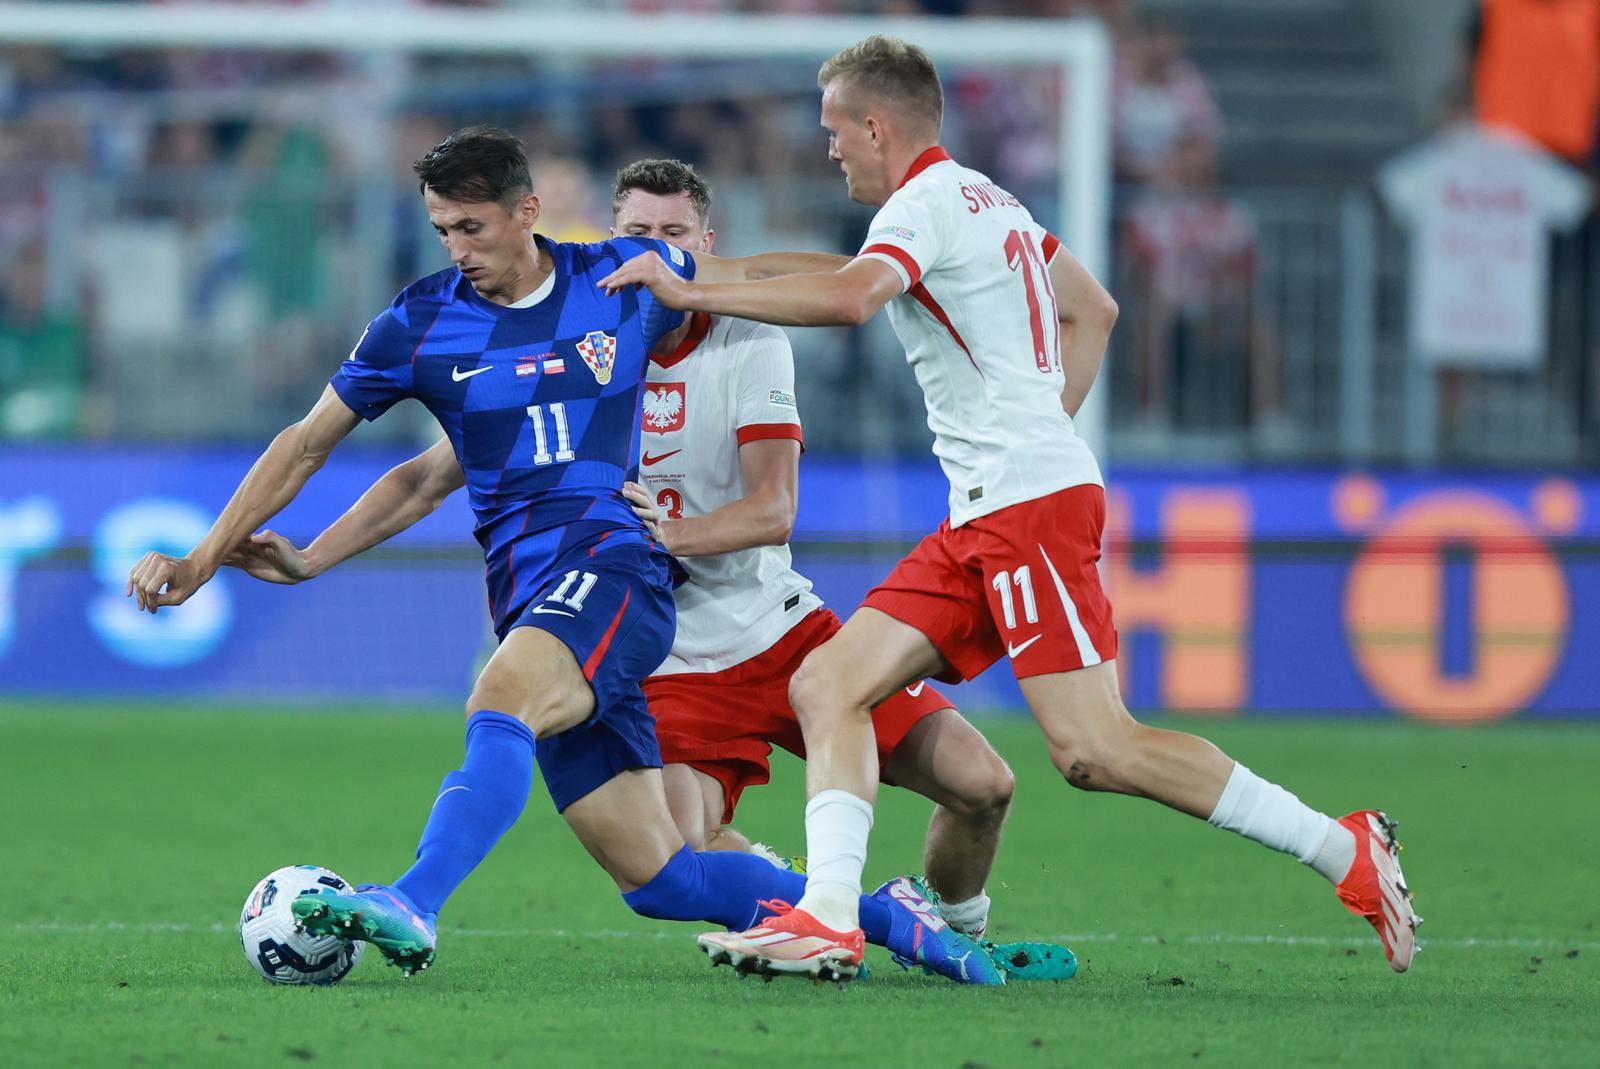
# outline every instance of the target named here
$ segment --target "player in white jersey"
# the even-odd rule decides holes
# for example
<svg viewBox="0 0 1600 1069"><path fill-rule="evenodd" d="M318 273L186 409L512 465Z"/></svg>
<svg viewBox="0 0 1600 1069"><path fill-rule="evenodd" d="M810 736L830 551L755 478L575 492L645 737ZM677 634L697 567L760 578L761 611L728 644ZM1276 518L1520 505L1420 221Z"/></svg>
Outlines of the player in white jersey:
<svg viewBox="0 0 1600 1069"><path fill-rule="evenodd" d="M743 790L767 781L773 744L804 757L803 736L788 697L789 679L807 655L843 626L792 566L787 542L796 514L799 455L803 446L790 346L783 331L768 325L698 313L656 347L643 404L640 483L625 487L663 544L685 567L689 580L676 589L677 631L668 659L643 685L661 748L669 803L681 833L694 849L752 850L752 843L729 825ZM969 935L982 935L990 903L983 886L993 862L1012 791L1012 772L981 736L934 687L920 681L887 697L874 718L875 747L883 780L915 791L937 803L926 842L925 869L944 919ZM621 170L613 193L614 236L657 238L701 255L712 251L716 233L708 227L710 191L689 166L670 160L645 160Z"/></svg>
<svg viewBox="0 0 1600 1069"><path fill-rule="evenodd" d="M787 540L796 515L798 464L803 438L796 405L792 355L784 332L763 324L697 315L657 342L642 407L641 480L624 487L636 510L683 566L689 578L674 590L678 629L667 660L643 685L664 761L663 781L673 820L692 850L738 850L760 854L783 867L792 866L728 826L744 788L767 782L773 744L805 757L801 732L788 698L789 679L805 657L843 627L791 565ZM985 935L990 904L984 886L996 854L1014 783L1009 767L937 689L920 680L885 699L875 721L876 753L884 781L921 793L936 804L926 839L923 877L900 877L891 893L920 923L944 925L976 940ZM435 510L462 482L461 468L447 439L388 473L312 549L300 550L273 531L254 535L227 562L273 582L300 582L394 534ZM709 190L689 166L670 160L643 160L620 171L613 196L614 236L653 237L703 256L716 238L708 226ZM1012 980L1060 980L1072 977L1077 965L1069 950L1051 943L1017 942L985 946L997 969ZM904 955L902 964L928 967L928 961ZM803 262L843 260L804 254Z"/></svg>
<svg viewBox="0 0 1600 1069"><path fill-rule="evenodd" d="M1059 771L1075 788L1142 795L1295 856L1335 884L1341 901L1377 929L1393 970L1410 966L1416 921L1400 870L1392 822L1375 809L1331 819L1194 736L1136 724L1121 701L1114 661L1118 639L1097 572L1105 502L1098 466L1071 424L1097 373L1117 310L1109 295L1017 200L982 174L953 161L939 145L943 93L934 66L922 49L877 35L831 58L820 70L821 119L853 200L880 206L859 255L839 270L746 281L715 268L684 284L653 254L636 258L599 284L608 289L641 283L672 307L791 325L860 324L885 306L924 392L937 455L950 481L950 518L908 555L837 635L809 656L789 687L808 749L808 887L796 909L746 933L708 933L699 943L712 956L762 953L771 972L806 973L823 960L846 966L857 959L856 904L878 779L871 732L874 705L912 680L967 678L1008 657Z"/></svg>

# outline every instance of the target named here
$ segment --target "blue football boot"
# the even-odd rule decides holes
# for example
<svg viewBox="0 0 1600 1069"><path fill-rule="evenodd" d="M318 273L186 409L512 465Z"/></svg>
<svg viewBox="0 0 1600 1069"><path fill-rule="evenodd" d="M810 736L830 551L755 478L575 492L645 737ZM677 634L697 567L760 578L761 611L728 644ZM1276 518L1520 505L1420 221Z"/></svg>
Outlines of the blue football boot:
<svg viewBox="0 0 1600 1069"><path fill-rule="evenodd" d="M891 914L891 928L887 943L895 962L905 968L919 968L930 974L940 975L959 983L993 985L1006 983L1007 976L981 943L953 929L940 915L934 903L934 897L923 879L917 876L902 876L891 880L875 891L872 897L888 906Z"/></svg>
<svg viewBox="0 0 1600 1069"><path fill-rule="evenodd" d="M334 936L348 940L363 940L376 946L391 965L398 965L406 977L431 966L435 957L436 935L436 915L423 913L399 890L383 885L360 885L353 894L318 893L301 895L290 904L294 917L302 927L317 934Z"/></svg>

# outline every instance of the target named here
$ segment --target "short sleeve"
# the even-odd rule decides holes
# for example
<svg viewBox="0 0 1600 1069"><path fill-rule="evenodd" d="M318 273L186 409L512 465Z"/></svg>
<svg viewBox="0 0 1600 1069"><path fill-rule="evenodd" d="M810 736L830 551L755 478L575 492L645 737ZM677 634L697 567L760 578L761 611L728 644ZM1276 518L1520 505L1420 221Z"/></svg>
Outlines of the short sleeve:
<svg viewBox="0 0 1600 1069"><path fill-rule="evenodd" d="M1549 225L1557 229L1568 229L1581 222L1589 207L1591 196L1589 182L1565 164L1554 159L1540 156L1533 159L1533 181L1537 196L1536 201Z"/></svg>
<svg viewBox="0 0 1600 1069"><path fill-rule="evenodd" d="M693 280L696 270L694 257L685 251L658 239L631 237L612 238L612 244L624 262L649 252L656 252L673 272L687 280ZM682 324L685 313L662 306L646 288L639 287L639 311L643 317L644 336L647 349L653 348L659 339Z"/></svg>
<svg viewBox="0 0 1600 1069"><path fill-rule="evenodd" d="M406 320L403 306L395 305L371 321L352 351L330 380L330 385L350 409L366 420L375 420L401 399L414 395L413 356L419 346Z"/></svg>
<svg viewBox="0 0 1600 1069"><path fill-rule="evenodd" d="M912 289L935 264L941 251L944 229L943 206L931 198L938 192L937 187L927 185L919 186L904 187L892 195L873 219L858 257L878 259L890 265L900 276L906 290Z"/></svg>
<svg viewBox="0 0 1600 1069"><path fill-rule="evenodd" d="M753 441L776 439L789 439L804 443L795 393L795 381L792 351L787 336L775 327L758 332L743 344L734 365L736 378L735 414L738 442L741 446Z"/></svg>
<svg viewBox="0 0 1600 1069"><path fill-rule="evenodd" d="M1062 242L1057 237L1042 226L1034 223L1034 235L1040 249L1040 253L1044 262L1048 266L1062 246Z"/></svg>

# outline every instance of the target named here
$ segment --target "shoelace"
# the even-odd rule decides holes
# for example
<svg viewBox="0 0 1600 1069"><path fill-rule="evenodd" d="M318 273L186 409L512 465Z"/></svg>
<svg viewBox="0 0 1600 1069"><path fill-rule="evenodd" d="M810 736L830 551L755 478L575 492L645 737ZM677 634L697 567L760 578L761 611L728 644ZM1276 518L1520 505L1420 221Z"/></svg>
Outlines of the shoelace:
<svg viewBox="0 0 1600 1069"><path fill-rule="evenodd" d="M769 900L758 900L757 904L758 908L768 910L773 916L783 916L793 912L795 907L789 902L779 899L771 899Z"/></svg>

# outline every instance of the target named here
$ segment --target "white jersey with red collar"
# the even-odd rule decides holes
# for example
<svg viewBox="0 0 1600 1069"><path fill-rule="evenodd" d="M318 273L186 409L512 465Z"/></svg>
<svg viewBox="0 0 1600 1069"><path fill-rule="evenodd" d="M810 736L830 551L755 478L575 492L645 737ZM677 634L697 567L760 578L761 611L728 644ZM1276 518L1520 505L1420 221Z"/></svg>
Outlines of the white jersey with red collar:
<svg viewBox="0 0 1600 1069"><path fill-rule="evenodd" d="M1056 306L1047 266L1060 245L1015 198L979 172L959 165L937 146L918 156L902 183L875 216L859 255L885 261L901 276L906 290L886 307L922 389L937 456L950 485L951 526L1079 484L1103 484L1097 462L1060 403L1064 387Z"/></svg>
<svg viewBox="0 0 1600 1069"><path fill-rule="evenodd" d="M773 326L697 313L683 342L668 356L652 355L643 404L640 477L666 518L704 515L746 496L747 490L738 456L741 445L769 438L804 442L794 392L793 356L785 333ZM679 558L690 579L676 590L677 631L670 655L654 675L722 671L767 650L822 602L811 591L811 582L794 570L787 545L755 547L712 556Z"/></svg>

